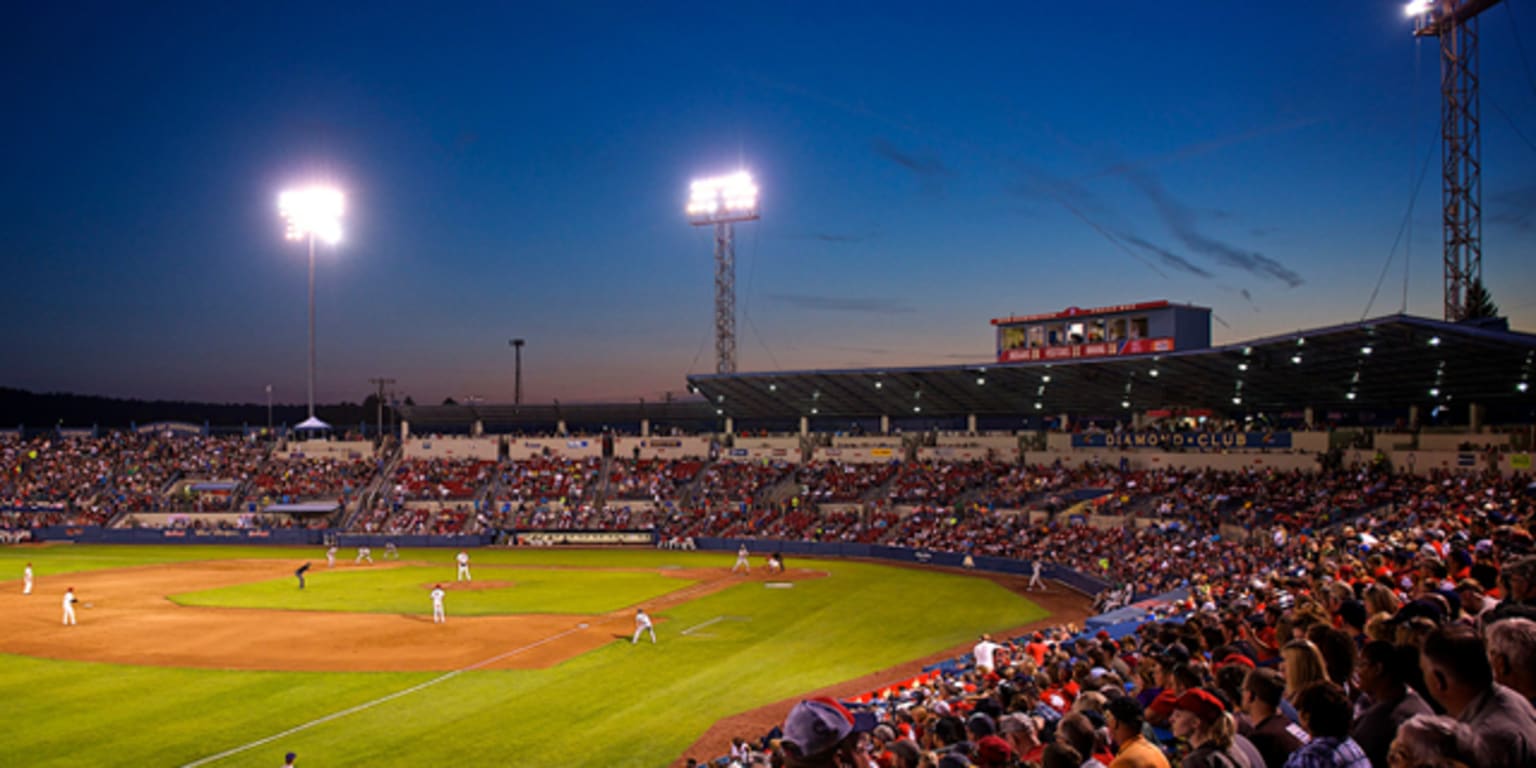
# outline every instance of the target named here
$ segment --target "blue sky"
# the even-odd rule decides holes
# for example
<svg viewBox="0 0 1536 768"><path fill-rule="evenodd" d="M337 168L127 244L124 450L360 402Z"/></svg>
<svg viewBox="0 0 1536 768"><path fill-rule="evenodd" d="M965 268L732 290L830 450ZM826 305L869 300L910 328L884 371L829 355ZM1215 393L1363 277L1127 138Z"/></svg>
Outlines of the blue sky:
<svg viewBox="0 0 1536 768"><path fill-rule="evenodd" d="M0 28L0 254L7 279L0 282L0 386L133 397L260 402L269 382L284 403L305 399L307 256L283 237L274 199L285 185L326 178L349 193L346 242L321 254L318 272L319 400L362 399L373 376L391 377L420 403L468 395L511 401L513 336L524 337L525 401L656 399L714 368L712 241L681 214L690 177L749 168L763 187L762 219L737 228L738 351L741 371L943 364L985 360L993 354L992 317L1164 298L1213 307L1217 343L1360 319L1390 257L1372 316L1400 310L1420 315L1441 316L1438 46L1415 39L1397 1L1242 3L1190 3L1026 4L444 4L428 12L419 4L29 4ZM1536 4L1507 0L1482 20L1484 277L1516 329L1536 330ZM1412 203L1408 236L1393 250Z"/></svg>

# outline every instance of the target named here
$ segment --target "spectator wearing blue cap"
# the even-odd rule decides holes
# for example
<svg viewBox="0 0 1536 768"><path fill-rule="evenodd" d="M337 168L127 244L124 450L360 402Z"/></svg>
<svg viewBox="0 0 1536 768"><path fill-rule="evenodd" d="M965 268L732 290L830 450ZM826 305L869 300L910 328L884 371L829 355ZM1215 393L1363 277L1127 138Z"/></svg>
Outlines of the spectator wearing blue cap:
<svg viewBox="0 0 1536 768"><path fill-rule="evenodd" d="M791 710L784 723L781 742L785 768L836 768L845 764L857 764L859 735L873 730L876 724L873 714L861 711L856 714L831 698L819 697L801 702Z"/></svg>

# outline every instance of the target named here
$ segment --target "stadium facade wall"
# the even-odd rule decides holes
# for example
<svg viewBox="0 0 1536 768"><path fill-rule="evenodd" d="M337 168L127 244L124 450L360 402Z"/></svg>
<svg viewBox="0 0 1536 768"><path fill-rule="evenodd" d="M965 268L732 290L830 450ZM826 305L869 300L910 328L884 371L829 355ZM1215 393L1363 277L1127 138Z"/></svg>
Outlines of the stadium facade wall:
<svg viewBox="0 0 1536 768"><path fill-rule="evenodd" d="M372 456L374 451L373 443L369 441L343 441L310 440L289 442L285 450L277 453L278 458L327 458L348 460Z"/></svg>
<svg viewBox="0 0 1536 768"><path fill-rule="evenodd" d="M846 464L877 464L903 460L905 455L902 447L898 445L894 447L887 446L875 447L817 447L812 458L817 461L835 461Z"/></svg>

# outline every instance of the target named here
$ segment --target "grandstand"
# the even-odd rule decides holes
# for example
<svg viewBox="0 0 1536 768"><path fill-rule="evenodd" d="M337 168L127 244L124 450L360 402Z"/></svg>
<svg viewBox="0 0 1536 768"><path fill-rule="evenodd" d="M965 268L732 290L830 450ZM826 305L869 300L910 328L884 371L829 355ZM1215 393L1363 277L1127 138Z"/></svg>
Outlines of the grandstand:
<svg viewBox="0 0 1536 768"><path fill-rule="evenodd" d="M1397 316L1215 347L1189 335L1189 308L1154 303L999 320L999 361L963 366L693 376L698 399L660 404L411 406L400 409L401 433L381 439L271 440L262 434L214 435L198 429L15 431L0 441L0 525L11 539L149 542L257 538L275 543L464 546L608 542L848 557L1023 575L1042 562L1045 578L1091 597L1098 612L1087 629L1068 625L1001 640L997 661L984 671L967 655L845 699L877 715L890 729L867 748L894 753L903 742L935 756L965 742L1014 755L1014 763L969 755L972 764L1012 765L1087 719L1077 757L1107 754L1125 741L1092 721L1118 699L1134 700L1158 748L1177 760L1191 753L1190 740L1169 727L1191 689L1208 689L1234 719L1254 716L1222 667L1275 668L1292 638L1306 638L1331 667L1311 688L1286 691L1286 706L1306 712L1330 680L1364 710L1394 690L1355 675L1359 659L1334 656L1373 641L1417 657L1421 640L1487 648L1482 630L1502 614L1536 616L1530 461L1534 336L1504 329ZM766 732L747 732L735 747L741 766L777 749ZM1486 736L1463 744L1468 764L1519 765L1494 756ZM956 739L954 717L987 713L994 732ZM1517 690L1528 701L1536 691L1529 677L1511 673L1478 695ZM1423 688L1426 709L1459 712L1449 693ZM1171 336L1139 312L1177 314ZM1374 761L1387 745L1363 732L1358 745ZM1536 711L1514 733L1536 744ZM733 744L705 741L700 756L719 757Z"/></svg>

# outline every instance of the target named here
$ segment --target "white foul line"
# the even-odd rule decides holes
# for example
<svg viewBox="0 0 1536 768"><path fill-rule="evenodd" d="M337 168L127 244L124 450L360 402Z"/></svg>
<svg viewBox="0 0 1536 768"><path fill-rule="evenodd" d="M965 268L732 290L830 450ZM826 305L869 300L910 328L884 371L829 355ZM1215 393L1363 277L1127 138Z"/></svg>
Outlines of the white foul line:
<svg viewBox="0 0 1536 768"><path fill-rule="evenodd" d="M680 632L681 635L688 635L695 631L723 621L727 617L723 616L717 616L715 618Z"/></svg>
<svg viewBox="0 0 1536 768"><path fill-rule="evenodd" d="M586 628L586 623L567 630L463 668L446 673L438 677L402 690L299 725L276 734L186 764L181 768L192 768L212 763L308 729L394 700L453 678L465 672L472 671L525 651L535 648Z"/></svg>

